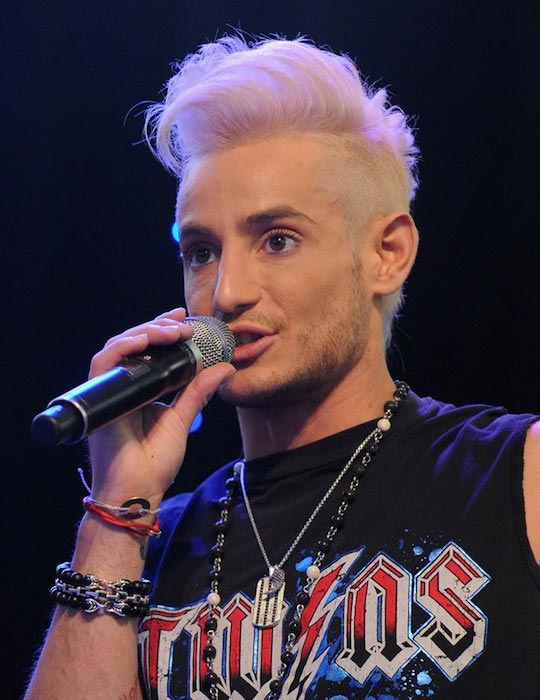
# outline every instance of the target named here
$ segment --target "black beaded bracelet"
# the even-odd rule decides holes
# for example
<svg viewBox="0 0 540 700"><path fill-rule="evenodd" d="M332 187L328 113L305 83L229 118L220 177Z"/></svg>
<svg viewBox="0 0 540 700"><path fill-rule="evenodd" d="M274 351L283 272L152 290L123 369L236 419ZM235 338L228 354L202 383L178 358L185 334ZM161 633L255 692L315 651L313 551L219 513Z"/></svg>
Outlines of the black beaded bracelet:
<svg viewBox="0 0 540 700"><path fill-rule="evenodd" d="M152 589L152 583L146 579L131 581L123 578L113 582L106 581L91 574L82 574L72 569L67 562L59 565L56 570L57 576L54 586L50 590L51 598L58 604L81 610L87 613L94 613L101 611L124 617L140 617L148 613L149 606L149 595Z"/></svg>

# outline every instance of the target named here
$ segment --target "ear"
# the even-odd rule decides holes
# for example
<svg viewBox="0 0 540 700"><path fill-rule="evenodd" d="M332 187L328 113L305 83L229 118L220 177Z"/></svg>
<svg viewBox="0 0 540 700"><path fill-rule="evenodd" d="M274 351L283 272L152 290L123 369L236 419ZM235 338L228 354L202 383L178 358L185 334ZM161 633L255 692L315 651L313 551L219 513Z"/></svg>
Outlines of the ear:
<svg viewBox="0 0 540 700"><path fill-rule="evenodd" d="M378 295L386 296L398 290L404 283L407 278L414 263L418 248L418 232L415 224L409 213L403 212L393 212L372 222L370 238L373 264L372 269L373 292Z"/></svg>

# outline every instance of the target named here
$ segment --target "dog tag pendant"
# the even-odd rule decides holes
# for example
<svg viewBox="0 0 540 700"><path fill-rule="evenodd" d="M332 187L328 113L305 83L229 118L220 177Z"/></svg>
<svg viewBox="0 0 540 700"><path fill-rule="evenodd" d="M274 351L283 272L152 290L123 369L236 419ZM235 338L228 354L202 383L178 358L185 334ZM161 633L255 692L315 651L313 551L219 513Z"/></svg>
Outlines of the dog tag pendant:
<svg viewBox="0 0 540 700"><path fill-rule="evenodd" d="M283 570L276 565L270 567L269 571L270 583L269 593L273 594L279 591L284 586L285 582L285 574Z"/></svg>
<svg viewBox="0 0 540 700"><path fill-rule="evenodd" d="M281 619L285 586L285 578L284 573L279 567L275 566L270 568L269 575L260 579L257 585L253 615L253 626L260 628L273 627L277 625Z"/></svg>

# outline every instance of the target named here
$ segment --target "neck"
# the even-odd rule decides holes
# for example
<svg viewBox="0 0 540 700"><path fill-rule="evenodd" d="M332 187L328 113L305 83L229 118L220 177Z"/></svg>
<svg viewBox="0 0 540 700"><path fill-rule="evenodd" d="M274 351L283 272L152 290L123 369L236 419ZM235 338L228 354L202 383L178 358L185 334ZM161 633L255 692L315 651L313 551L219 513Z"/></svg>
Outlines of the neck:
<svg viewBox="0 0 540 700"><path fill-rule="evenodd" d="M337 385L322 397L303 399L284 405L255 408L238 408L238 416L246 460L296 448L381 416L385 402L391 399L395 386L384 360L378 363L374 363L368 367L357 366Z"/></svg>

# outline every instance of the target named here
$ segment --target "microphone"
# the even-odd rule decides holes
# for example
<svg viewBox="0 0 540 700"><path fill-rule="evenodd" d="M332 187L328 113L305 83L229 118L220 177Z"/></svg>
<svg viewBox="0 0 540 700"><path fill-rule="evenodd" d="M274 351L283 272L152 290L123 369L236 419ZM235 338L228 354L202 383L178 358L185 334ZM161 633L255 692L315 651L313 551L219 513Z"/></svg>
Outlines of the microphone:
<svg viewBox="0 0 540 700"><path fill-rule="evenodd" d="M140 354L129 356L119 365L52 400L45 411L35 416L31 425L31 434L33 441L42 446L79 442L92 432L103 427L170 392L176 391L187 384L201 370L222 361L230 362L235 346L234 335L224 322L212 317L187 317L183 323L193 326L193 335L191 339L164 346L152 345Z"/></svg>

